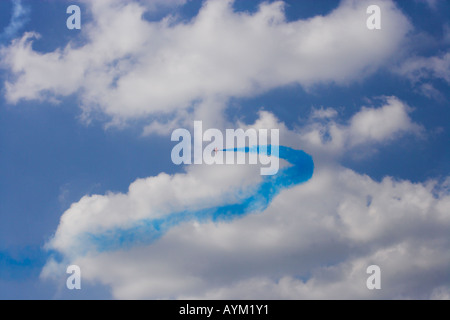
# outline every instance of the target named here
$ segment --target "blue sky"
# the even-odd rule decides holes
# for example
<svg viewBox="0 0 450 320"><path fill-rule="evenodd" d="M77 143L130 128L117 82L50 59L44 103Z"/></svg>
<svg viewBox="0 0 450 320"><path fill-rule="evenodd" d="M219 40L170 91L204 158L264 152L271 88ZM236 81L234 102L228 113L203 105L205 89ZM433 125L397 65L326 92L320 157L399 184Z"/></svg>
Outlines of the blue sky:
<svg viewBox="0 0 450 320"><path fill-rule="evenodd" d="M173 16L171 24L162 26L161 37L150 28L128 43L117 34L117 48L111 48L110 55L117 55L104 65L85 58L85 53L107 57L103 47L93 40L110 37L101 21L101 12L112 17L118 14L114 2L128 7L125 1L112 1L103 8L95 8L88 2L70 2L82 8L82 30L67 30L66 25L68 1L0 1L0 45L2 49L0 115L0 299L33 298L39 299L216 297L217 292L229 292L218 298L254 296L240 287L252 288L255 282L250 271L243 271L230 280L236 287L227 287L227 281L217 281L217 287L192 284L178 287L167 280L167 290L159 296L150 289L133 291L123 284L129 282L131 288L136 280L123 273L116 281L98 271L104 263L120 258L93 253L88 257L72 255L73 246L81 250L82 244L59 245L70 232L60 225L60 218L76 216L69 208L84 208L87 217L95 210L79 201L85 196L100 195L113 202L114 195L127 194L130 187L146 179L168 193L175 187L152 178L162 173L188 181L204 178L203 169L174 166L171 161L170 125L164 119L174 119L176 128L200 120L220 128L253 124L262 119L286 132L281 144L306 151L319 161L318 173L331 172L329 177L338 177L340 172L355 173L355 185L368 177L373 198L383 201L383 190L402 199L421 199L426 189L437 202L428 208L404 208L407 222L420 225L419 216L426 215L432 226L423 230L414 227L398 236L398 242L388 242L395 236L379 231L374 224L367 227L377 235L368 240L338 232L350 241L336 244L337 256L330 256L326 234L319 241L325 245L314 251L311 244L297 244L298 250L299 261L291 262L288 252L266 269L254 269L255 276L266 279L278 279L272 288L276 299L277 287L287 276L298 290L287 298L320 297L317 292L334 297L327 287L307 287L309 277L320 276L323 265L340 269L355 264L352 259L378 256L375 247L382 252L398 245L417 248L441 239L430 235L440 223L448 233L448 196L450 120L450 67L448 55L450 44L450 3L446 1L377 1L389 5L389 17L403 17L396 22L385 22L397 32L398 42L389 40L390 34L383 34L378 41L390 50L376 52L369 46L365 52L364 40L343 34L341 44L345 47L362 41L354 54L336 57L336 70L321 77L312 64L310 73L298 76L287 71L279 76L276 68L283 69L282 58L291 59L283 45L270 47L238 62L253 66L253 60L276 66L232 75L256 84L257 89L247 89L246 81L233 85L212 73L211 82L219 83L211 88L200 79L182 78L179 85L173 78L161 79L161 89L144 96L142 104L119 89L104 88L97 80L112 77L126 81L141 70L152 70L152 52L169 52L167 69L155 70L156 75L170 74L170 57L180 54L184 44L175 33L177 26L189 26L203 10L205 18L225 9L211 6L208 12L202 1L175 1L169 6L150 1L136 1L144 12L142 26L157 25L164 17ZM179 33L192 38L192 47L199 46L198 54L202 54L203 44L198 36L204 31L207 39L219 38L218 45L231 41L228 50L204 51L218 58L210 62L213 68L221 58L224 65L234 63L233 52L242 53L227 36L241 28L251 42L254 34L238 23L238 12L250 18L258 14L260 1L236 0L232 5L232 14L222 14L219 25L210 32L200 23L197 32L187 28ZM369 296L355 289L350 297L375 298L395 298L407 296L423 298L448 297L450 281L447 271L437 281L417 282L412 289L399 282L379 296ZM309 21L320 14L327 19L334 10L347 10L346 1L285 1L283 26L301 20ZM59 273L68 262L79 262L90 272L80 292L66 290L60 274L52 279L52 256L56 251ZM153 254L173 243L173 253L183 249L175 239L190 232L189 225L173 228L167 238L159 244L124 253L117 248L118 257L130 259L133 268L153 266L153 261L132 260L146 248ZM340 215L347 197L356 203L359 196L350 192L321 210L319 201L304 206L322 217ZM215 273L225 274L212 262L207 271L190 266L184 275L180 270L166 276L207 280ZM49 67L46 54L61 53L69 42L72 47L59 57L57 76L38 73L31 61ZM18 40L31 31L40 34L23 57L19 56ZM383 132L383 125L393 119L388 113L378 114L385 105L401 113L401 119ZM85 68L86 77L66 82L65 71ZM288 209L277 203L298 189L292 188L261 215ZM221 227L233 229L233 222L209 231L213 243L221 243ZM335 193L331 181L315 199L326 199ZM207 197L200 192L192 196L192 210ZM403 207L389 206L378 207L375 212L402 211ZM156 132L151 124L160 120L169 132ZM333 116L315 117L317 110L334 110ZM318 131L323 136L319 145L307 134ZM193 256L215 249L199 245ZM279 40L268 32L266 36L268 47ZM425 240L415 246L406 241L416 236ZM71 54L79 58L80 64L71 69ZM174 262L162 254L158 266ZM407 275L414 279L419 272L432 272L427 270L411 270ZM88 225L104 226L94 218L86 218ZM363 130L374 123L383 133ZM14 6L23 8L22 14L13 19ZM273 26L269 23L262 25L254 23L267 33ZM230 34L213 34L226 26L230 27ZM394 181L391 187L382 188L387 176ZM342 270L342 285L352 282ZM20 60L24 70L16 71L12 66ZM448 267L450 260L443 260L437 269ZM277 9L271 6L268 10L276 19ZM364 67L354 67L351 61L361 61ZM298 188L299 199L309 192ZM230 183L232 190L246 186ZM431 190L426 186L431 180L436 184ZM334 59L323 62L334 68ZM118 22L126 26L128 15ZM225 182L218 194L228 190ZM230 269L239 267L239 263L230 263ZM117 215L127 216L129 208ZM395 181L404 187L395 190ZM256 253L253 262L262 261ZM347 252L350 247L361 254ZM337 133L346 141L340 144ZM128 74L127 67L137 72ZM396 97L395 101L380 97ZM144 109L149 100L152 107ZM157 281L149 278L142 283ZM204 228L215 228L208 223Z"/></svg>

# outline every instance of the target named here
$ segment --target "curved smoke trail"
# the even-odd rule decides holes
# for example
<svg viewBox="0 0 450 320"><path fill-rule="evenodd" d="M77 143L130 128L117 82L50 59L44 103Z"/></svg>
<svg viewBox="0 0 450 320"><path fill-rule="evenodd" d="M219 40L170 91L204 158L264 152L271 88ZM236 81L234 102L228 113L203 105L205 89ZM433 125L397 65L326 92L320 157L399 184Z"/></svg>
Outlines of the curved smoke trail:
<svg viewBox="0 0 450 320"><path fill-rule="evenodd" d="M188 210L171 214L162 218L142 220L134 227L126 229L117 228L100 234L87 234L89 246L93 246L97 252L108 251L120 248L126 249L136 245L143 245L152 243L164 234L171 228L183 222L194 220L202 222L230 220L257 211L262 211L267 208L275 196L283 189L288 188L307 181L312 177L314 169L314 165L312 157L305 152L287 147L279 146L279 158L285 160L291 164L291 166L281 169L278 174L271 176L265 176L262 181L251 195L244 199L240 203L230 204L194 211ZM256 148L246 148L234 149L235 152L256 152L262 154L270 155L270 150L275 148L268 148L267 146Z"/></svg>

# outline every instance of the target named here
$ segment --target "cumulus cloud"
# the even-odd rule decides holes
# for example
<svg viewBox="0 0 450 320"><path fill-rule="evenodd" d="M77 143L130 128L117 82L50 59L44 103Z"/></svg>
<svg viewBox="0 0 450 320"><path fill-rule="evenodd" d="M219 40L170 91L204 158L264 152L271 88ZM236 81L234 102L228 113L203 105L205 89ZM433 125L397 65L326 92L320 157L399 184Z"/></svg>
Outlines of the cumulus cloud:
<svg viewBox="0 0 450 320"><path fill-rule="evenodd" d="M158 221L179 212L197 212L207 208L238 204L262 184L258 166L188 166L185 173L171 175L163 173L133 182L126 193L85 196L64 213L55 234L45 247L60 254L48 261L41 274L45 278L64 276L67 264L79 264L85 281L109 286L115 298L421 298L445 298L449 296L448 267L450 263L448 230L450 226L448 180L441 184L432 180L418 184L386 177L381 182L339 166L338 159L343 153L362 147L374 148L393 141L403 134L421 135L422 128L409 117L413 109L396 97L383 97L379 107L366 106L346 121L338 120L338 111L328 108L314 109L306 126L291 131L271 113L262 111L254 124L237 123L237 127L247 128L280 129L283 144L313 154L316 167L315 174L308 182L281 190L267 205L228 219L186 219L172 224L150 242L145 233L125 234L134 237L131 246L121 246L121 232L142 226L142 221ZM1 65L11 73L5 85L6 98L11 104L26 100L54 101L73 94L78 98L86 120L98 111L109 116L114 124L151 117L150 125L144 128L144 134L168 134L173 126L190 123L193 118L202 119L207 126L215 126L231 97L249 97L277 87L296 83L306 88L321 83L345 84L360 80L394 61L411 26L407 19L390 0L367 1L345 0L329 14L291 22L286 20L282 2L263 3L254 13L233 11L233 1L206 0L197 16L189 21L180 21L173 15L158 21L147 21L144 14L164 5L161 1L86 0L93 19L82 27L83 42L45 53L33 50L33 40L40 36L30 31L1 50ZM435 77L448 81L447 54L434 58L415 58L403 65L400 73L412 79ZM382 6L383 28L374 32L366 28L366 8L370 3ZM373 292L366 289L366 267L373 264L382 267L382 291ZM107 248L91 245L105 236L120 236ZM185 2L174 0L168 5L179 5Z"/></svg>
<svg viewBox="0 0 450 320"><path fill-rule="evenodd" d="M378 182L319 157L316 161L316 174L307 183L283 190L266 209L228 220L189 220L175 225L156 241L148 243L136 241L134 246L126 248L117 247L106 251L93 249L83 250L84 243L79 241L80 236L88 232L99 235L116 225L126 226L142 217L166 215L182 208L196 208L236 200L247 187L260 182L259 169L249 166L189 166L186 173L172 176L166 175L138 180L131 185L128 193L85 197L64 213L54 238L49 242L48 247L63 254L65 260L60 263L50 259L42 273L43 278L55 276L70 262L82 267L84 280L110 286L114 298L272 298L279 299L320 298L446 298L450 280L444 276L450 263L448 231L450 226L450 197L446 183L431 181L424 183L412 183L387 177ZM387 141L398 131L415 127L407 116L406 107L397 99L390 97L382 108L363 108L344 125L339 126L342 132L356 132L360 143L372 144ZM282 140L313 153L317 146L304 131L290 131L269 112L261 112L260 117L251 127L280 128ZM382 269L382 291L370 292L366 287L366 267L377 263ZM391 134L381 133L374 129L379 121L397 121L386 129ZM400 110L404 110L406 119L398 115ZM352 134L348 134L348 141L353 141ZM349 143L347 149L352 148L355 144ZM365 130L359 129L363 123Z"/></svg>
<svg viewBox="0 0 450 320"><path fill-rule="evenodd" d="M412 121L409 115L414 110L396 97L381 97L382 106L378 107L362 107L360 111L352 116L346 123L342 123L334 119L337 114L337 110L329 108L325 110L321 109L313 111L311 123L301 128L301 140L303 144L307 145L313 150L315 154L328 154L333 153L336 155L342 154L354 148L368 146L373 147L373 145L387 143L396 139L405 134L411 134L419 137L423 135L424 130L422 126Z"/></svg>
<svg viewBox="0 0 450 320"><path fill-rule="evenodd" d="M400 49L406 34L411 27L407 19L390 0L376 1L383 9L383 28L374 32L366 28L366 7L374 1L345 0L329 15L289 22L285 19L283 2L262 3L255 13L234 12L231 1L206 1L197 16L187 22L177 21L176 17L169 16L160 21L147 21L142 17L148 8L140 2L107 0L86 2L93 15L93 22L83 26L84 45L77 47L70 43L65 47L46 53L33 51L32 44L36 34L27 33L2 52L3 65L12 73L13 79L6 83L6 98L11 103L27 100L57 98L77 93L86 116L95 111L103 112L117 122L140 117L170 115L183 119L183 112L200 109L198 116L205 118L219 118L211 116L224 108L221 103L216 103L217 107L201 108L203 101L225 101L231 97L245 97L287 84L298 83L306 87L323 82L343 84L360 79L386 64ZM159 131L157 124L147 132Z"/></svg>
<svg viewBox="0 0 450 320"><path fill-rule="evenodd" d="M381 183L340 167L336 170L321 170L309 183L281 193L266 211L229 222L211 223L187 222L171 230L154 245L135 247L129 250L120 250L79 256L70 262L82 266L84 281L95 281L111 287L113 295L117 298L278 298L288 299L307 298L430 298L438 287L450 285L449 280L445 278L450 260L448 252L448 239L450 198L447 194L436 197L433 193L434 182L419 184L385 178ZM365 268L373 264L380 265L383 271L383 290L376 295L365 288ZM56 271L48 267L43 274Z"/></svg>
<svg viewBox="0 0 450 320"><path fill-rule="evenodd" d="M379 142L395 138L396 134L404 132L414 132L418 133L420 130L420 126L412 122L408 114L411 111L409 107L394 97L387 98L387 100L385 105L378 109L364 108L351 119L349 128L345 133L348 137L349 142L352 146L364 143L367 141Z"/></svg>

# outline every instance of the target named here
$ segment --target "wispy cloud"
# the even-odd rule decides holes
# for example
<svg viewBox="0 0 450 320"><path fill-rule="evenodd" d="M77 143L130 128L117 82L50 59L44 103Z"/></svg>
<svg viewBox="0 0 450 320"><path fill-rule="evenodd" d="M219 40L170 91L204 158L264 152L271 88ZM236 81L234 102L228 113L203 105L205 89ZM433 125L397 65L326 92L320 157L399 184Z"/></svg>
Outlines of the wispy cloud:
<svg viewBox="0 0 450 320"><path fill-rule="evenodd" d="M12 0L13 6L12 16L9 24L0 35L0 41L6 41L15 37L28 21L30 12L29 8L23 5L21 0Z"/></svg>
<svg viewBox="0 0 450 320"><path fill-rule="evenodd" d="M434 10L438 8L437 7L439 2L439 0L416 0L416 2L420 2L425 4L429 6L430 8Z"/></svg>
<svg viewBox="0 0 450 320"><path fill-rule="evenodd" d="M446 101L442 93L433 86L432 81L437 80L445 81L448 84L450 84L450 53L446 53L438 56L426 57L413 57L409 59L397 69L397 73L409 79L419 92L428 97L440 101Z"/></svg>

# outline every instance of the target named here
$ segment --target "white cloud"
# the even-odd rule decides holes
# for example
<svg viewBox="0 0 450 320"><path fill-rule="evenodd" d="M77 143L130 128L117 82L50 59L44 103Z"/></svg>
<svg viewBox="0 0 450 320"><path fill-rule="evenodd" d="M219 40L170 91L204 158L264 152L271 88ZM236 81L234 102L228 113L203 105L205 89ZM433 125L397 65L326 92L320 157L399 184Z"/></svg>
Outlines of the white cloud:
<svg viewBox="0 0 450 320"><path fill-rule="evenodd" d="M325 119L337 117L338 113L335 109L329 108L322 108L324 107L317 109L313 109L311 117L313 119Z"/></svg>
<svg viewBox="0 0 450 320"><path fill-rule="evenodd" d="M322 168L309 183L282 192L265 212L247 216L232 222L212 223L188 222L172 229L156 243L131 249L82 256L70 261L81 266L85 281L95 281L111 287L114 298L279 298L283 299L316 298L428 298L434 295L436 288L449 286L450 282L444 277L450 264L448 231L450 226L450 195L432 196L433 183L418 184L386 178L379 183L344 168ZM365 268L374 263L382 268L382 292L374 293L365 288Z"/></svg>
<svg viewBox="0 0 450 320"><path fill-rule="evenodd" d="M116 298L447 298L450 284L446 274L450 264L448 231L450 227L448 181L440 185L435 180L416 184L387 177L380 182L337 165L337 159L345 152L361 146L372 148L391 141L406 133L420 134L422 128L410 119L411 108L395 97L387 97L379 108L364 107L345 123L336 121L337 110L327 108L314 111L306 127L291 132L270 113L262 111L253 128L280 128L282 143L312 153L316 162L315 175L309 182L284 191L276 197L267 209L234 220L218 222L192 220L174 225L160 238L151 243L138 241L129 249L118 247L99 252L84 235L100 236L112 230L131 228L143 220L165 217L174 212L206 208L238 202L260 182L259 168L248 166L190 166L184 174L170 175L164 174L135 181L126 193L85 196L64 213L54 236L46 246L65 256L61 264L50 259L41 273L45 279L64 274L67 263L81 265L83 281L108 285ZM284 85L298 83L305 87L326 81L342 85L359 80L391 62L398 52L411 26L392 1L344 1L330 14L292 22L286 22L282 2L264 3L255 14L233 12L231 1L208 0L193 21L181 22L170 16L159 22L149 22L142 18L146 11L157 10L163 2L110 0L86 1L94 21L81 27L85 43L79 47L72 44L49 53L33 51L34 33L28 33L1 51L2 65L12 74L5 86L7 100L12 103L28 100L55 100L75 93L88 120L91 113L99 111L111 117L114 124L151 115L154 121L144 129L144 134L158 133L166 134L178 124L188 128L191 118L202 119L208 127L216 124L230 97L247 97ZM402 72L409 77L438 77L447 81L447 55L435 58L417 58L404 65ZM371 293L365 286L365 268L372 264L381 265L383 272L383 291ZM366 29L367 4L380 4L383 14L383 29L375 32ZM184 3L174 0L170 6Z"/></svg>
<svg viewBox="0 0 450 320"><path fill-rule="evenodd" d="M23 100L58 98L77 93L87 117L92 111L101 111L111 117L115 123L128 119L151 115L174 114L183 117L183 112L201 105L200 101L225 101L230 97L244 97L291 83L298 83L307 86L322 82L332 82L343 84L360 79L386 64L399 50L410 26L404 15L388 0L376 1L383 9L383 29L373 33L366 28L366 7L371 1L344 0L336 10L327 15L291 22L285 20L282 2L264 3L255 14L233 12L231 1L207 1L198 15L190 22L180 22L170 16L159 22L147 22L141 17L148 8L136 2L104 0L87 2L95 20L81 29L87 42L79 48L69 44L65 47L45 54L34 51L32 45L34 34L28 33L1 52L3 64L15 76L6 85L6 99L13 104ZM224 107L217 103L218 107L204 108L195 115L204 117L221 111ZM156 125L147 132L159 131Z"/></svg>
<svg viewBox="0 0 450 320"><path fill-rule="evenodd" d="M351 119L347 133L350 145L356 145L370 141L379 142L394 139L396 134L404 132L414 132L418 133L420 129L419 125L413 123L408 114L411 111L409 107L394 97L387 98L387 104L378 109L364 108Z"/></svg>
<svg viewBox="0 0 450 320"><path fill-rule="evenodd" d="M55 236L48 246L61 252L68 259L59 264L50 259L42 273L42 277L51 277L61 273L67 263L76 264L82 268L84 281L99 283L110 286L114 298L274 298L287 299L310 298L446 298L450 281L445 275L450 264L448 231L450 227L450 196L445 182L440 186L435 180L424 183L412 183L387 177L378 182L335 164L332 153L327 160L317 156L315 175L309 182L281 192L266 210L229 221L215 222L190 220L172 227L159 239L151 244L141 243L129 249L117 248L107 252L86 251L79 239L86 231L101 234L117 225L125 227L138 219L166 214L185 208L193 209L233 201L245 188L261 181L258 168L242 166L224 167L192 166L186 173L173 176L165 175L139 180L132 184L128 193L86 197L74 204L63 216ZM340 125L341 132L358 132L358 143L372 144L392 140L387 133L372 132L371 126L383 120L397 121L386 129L392 134L411 125L410 120L398 115L400 110L406 111L406 107L395 98L388 98L389 103L378 109L364 108L352 118L346 126ZM282 139L290 145L310 151L316 147L304 132L291 132L270 113L262 112L253 127L280 128ZM366 289L366 267L377 263L382 269L382 290L377 293ZM366 124L368 131L356 129L360 122Z"/></svg>
<svg viewBox="0 0 450 320"><path fill-rule="evenodd" d="M384 143L397 139L401 134L411 134L422 137L423 129L419 124L413 122L409 115L414 110L396 97L382 97L382 107L364 107L357 113L345 124L338 123L332 118L327 121L315 121L316 117L312 117L313 121L308 125L301 129L302 136L301 137L302 144L308 146L316 153L328 153L341 154L351 149L356 147ZM327 114L334 115L337 111L333 109L327 109Z"/></svg>
<svg viewBox="0 0 450 320"><path fill-rule="evenodd" d="M450 85L450 53L446 53L439 56L429 57L430 58L418 57L412 58L406 61L400 68L398 72L401 74L406 76L410 79L415 82L436 78L441 79L445 81Z"/></svg>

